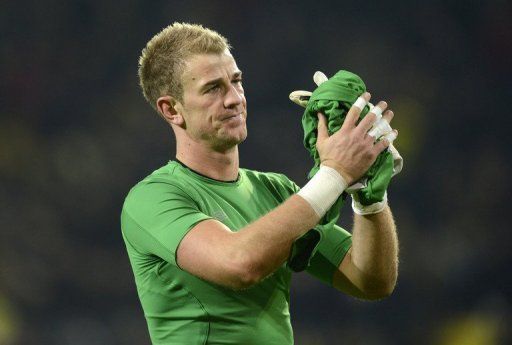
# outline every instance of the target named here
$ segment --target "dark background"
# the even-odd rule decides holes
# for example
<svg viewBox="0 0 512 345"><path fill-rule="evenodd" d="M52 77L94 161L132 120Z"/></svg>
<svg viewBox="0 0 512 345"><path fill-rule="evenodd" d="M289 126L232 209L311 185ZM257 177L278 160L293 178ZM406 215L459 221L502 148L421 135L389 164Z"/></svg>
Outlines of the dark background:
<svg viewBox="0 0 512 345"><path fill-rule="evenodd" d="M511 309L510 198L511 152L509 147L512 54L511 1L344 2L278 1L42 1L1 1L0 7L0 344L150 344L120 232L119 215L125 195L136 182L174 157L174 141L170 130L143 100L136 75L139 52L153 35L176 20L200 23L225 35L234 47L233 53L244 73L244 84L249 105L248 140L240 146L242 167L285 173L302 186L312 162L302 145L301 110L287 99L293 89L313 89L312 74L319 69L332 76L338 69L347 69L361 75L376 101L386 99L396 114L392 125L401 132L395 144L406 160L403 172L393 180L388 196L396 217L401 245L401 259L399 283L392 297L377 303L355 301L302 274L295 275L292 288L291 313L297 344L511 344ZM352 215L347 204L341 224L350 229Z"/></svg>

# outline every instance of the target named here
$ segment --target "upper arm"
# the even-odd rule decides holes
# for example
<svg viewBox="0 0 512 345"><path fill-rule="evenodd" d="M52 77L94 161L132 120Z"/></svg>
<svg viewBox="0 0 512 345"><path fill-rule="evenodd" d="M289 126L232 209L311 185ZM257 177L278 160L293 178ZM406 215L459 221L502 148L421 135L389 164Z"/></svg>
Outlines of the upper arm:
<svg viewBox="0 0 512 345"><path fill-rule="evenodd" d="M306 270L310 274L329 285L334 286L333 278L335 273L339 268L342 261L351 247L352 241L351 234L337 225L326 228L319 226L316 228L321 234L321 239L310 260L310 263Z"/></svg>
<svg viewBox="0 0 512 345"><path fill-rule="evenodd" d="M179 245L177 255L177 262L179 267L184 270L203 279L217 284L234 288L242 288L251 283L246 276L248 272L243 264L244 259L240 257L242 251L237 251L234 242L236 235L224 224L214 219L210 219L198 223L186 234Z"/></svg>
<svg viewBox="0 0 512 345"><path fill-rule="evenodd" d="M337 225L332 228L321 228L322 237L306 271L325 283L348 295L359 298L366 299L367 297L357 286L357 280L359 276L356 271L355 267L352 263L351 252L352 254L352 241L351 234Z"/></svg>
<svg viewBox="0 0 512 345"><path fill-rule="evenodd" d="M150 183L137 187L131 191L124 204L121 216L121 228L126 241L141 254L157 256L176 266L176 255L179 244L185 235L198 223L211 217L201 212L193 200L178 187L164 183Z"/></svg>
<svg viewBox="0 0 512 345"><path fill-rule="evenodd" d="M338 290L343 292L348 295L362 299L366 299L366 295L354 284L354 279L358 276L354 274L354 268L351 257L352 253L352 246L346 254L339 266L335 271L333 275L333 286Z"/></svg>
<svg viewBox="0 0 512 345"><path fill-rule="evenodd" d="M341 263L338 270L334 273L333 280L333 286L337 289L351 296L366 300L377 300L388 296L386 290L380 290L376 291L360 288L368 285L368 279L364 273L353 263L352 256L352 248L351 248Z"/></svg>
<svg viewBox="0 0 512 345"><path fill-rule="evenodd" d="M236 288L244 285L247 278L242 268L244 263L240 258L240 253L233 244L235 234L225 225L202 212L196 202L179 187L166 183L149 183L135 188L126 199L121 216L121 225L124 238L135 250L145 255L154 255L192 274L209 281L222 285Z"/></svg>

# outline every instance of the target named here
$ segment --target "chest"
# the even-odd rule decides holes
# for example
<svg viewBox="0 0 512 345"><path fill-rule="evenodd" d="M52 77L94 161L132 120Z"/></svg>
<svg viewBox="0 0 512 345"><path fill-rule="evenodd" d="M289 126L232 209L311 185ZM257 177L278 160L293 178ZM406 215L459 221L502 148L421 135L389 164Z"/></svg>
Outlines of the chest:
<svg viewBox="0 0 512 345"><path fill-rule="evenodd" d="M287 198L264 185L257 185L247 184L235 187L227 187L217 186L206 188L203 186L196 186L194 189L196 193L195 199L201 212L218 220L228 226L231 230L235 231L258 219L282 203Z"/></svg>

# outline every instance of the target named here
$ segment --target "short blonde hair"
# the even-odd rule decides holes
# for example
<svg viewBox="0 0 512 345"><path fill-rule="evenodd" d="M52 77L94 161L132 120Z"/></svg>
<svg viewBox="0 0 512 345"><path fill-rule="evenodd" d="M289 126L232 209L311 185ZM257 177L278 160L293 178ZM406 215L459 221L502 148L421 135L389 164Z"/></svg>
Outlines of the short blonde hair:
<svg viewBox="0 0 512 345"><path fill-rule="evenodd" d="M154 36L142 51L139 61L138 75L140 84L144 97L156 111L156 102L160 96L170 95L176 98L180 101L183 101L183 95L182 76L186 61L190 57L197 54L202 54L213 53L219 54L231 48L226 38L214 31L200 25L184 23L173 23Z"/></svg>

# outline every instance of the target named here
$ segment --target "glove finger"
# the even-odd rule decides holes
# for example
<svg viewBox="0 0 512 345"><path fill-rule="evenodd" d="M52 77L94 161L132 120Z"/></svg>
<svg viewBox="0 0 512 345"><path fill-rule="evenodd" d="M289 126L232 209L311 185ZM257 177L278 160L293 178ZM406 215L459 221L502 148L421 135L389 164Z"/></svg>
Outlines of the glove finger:
<svg viewBox="0 0 512 345"><path fill-rule="evenodd" d="M394 130L382 136L382 138L387 140L392 144L395 139L396 139L398 135L398 131L396 130Z"/></svg>
<svg viewBox="0 0 512 345"><path fill-rule="evenodd" d="M317 86L319 86L324 82L328 80L328 78L324 73L320 71L316 71L313 77L313 79Z"/></svg>
<svg viewBox="0 0 512 345"><path fill-rule="evenodd" d="M312 94L311 92L302 90L298 90L290 93L289 98L291 101L302 107L306 108L308 102Z"/></svg>
<svg viewBox="0 0 512 345"><path fill-rule="evenodd" d="M391 176L394 176L402 171L403 167L403 159L399 152L398 151L394 146L393 144L390 144L389 149L393 157L393 175Z"/></svg>

